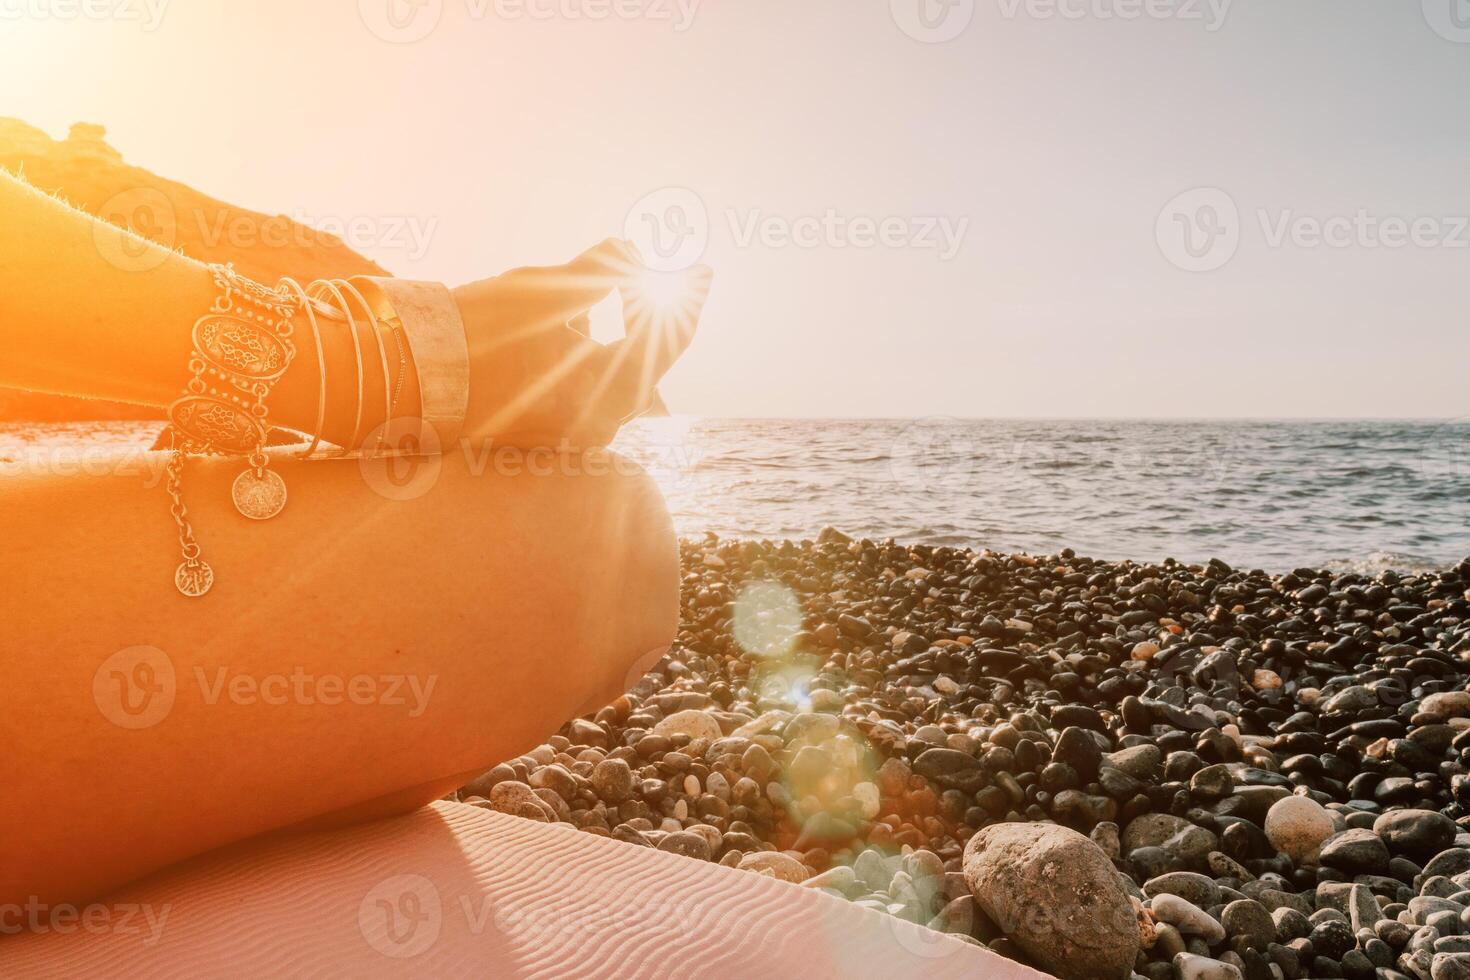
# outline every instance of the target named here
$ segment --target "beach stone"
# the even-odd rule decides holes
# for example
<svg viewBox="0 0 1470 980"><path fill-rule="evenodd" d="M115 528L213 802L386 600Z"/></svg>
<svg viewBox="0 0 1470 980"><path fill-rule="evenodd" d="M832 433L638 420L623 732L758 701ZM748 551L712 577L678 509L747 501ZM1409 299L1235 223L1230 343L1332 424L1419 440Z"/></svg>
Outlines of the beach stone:
<svg viewBox="0 0 1470 980"><path fill-rule="evenodd" d="M1419 713L1445 719L1456 718L1470 718L1470 691L1454 691L1431 694L1422 699L1419 705Z"/></svg>
<svg viewBox="0 0 1470 980"><path fill-rule="evenodd" d="M1322 864L1351 875L1366 874L1383 874L1388 870L1389 852L1385 842L1370 830L1350 829L1328 839L1321 848L1320 859Z"/></svg>
<svg viewBox="0 0 1470 980"><path fill-rule="evenodd" d="M658 850L677 854L703 861L709 861L712 857L711 845L703 835L686 830L682 830L665 835L656 846Z"/></svg>
<svg viewBox="0 0 1470 980"><path fill-rule="evenodd" d="M1116 823L1109 821L1103 821L1095 825L1088 836L1103 852L1111 860L1118 860L1121 856L1121 837L1119 829Z"/></svg>
<svg viewBox="0 0 1470 980"><path fill-rule="evenodd" d="M1198 770L1190 779L1190 793L1197 799L1208 802L1222 799L1230 795L1235 788L1233 778L1227 766L1223 764L1214 764Z"/></svg>
<svg viewBox="0 0 1470 980"><path fill-rule="evenodd" d="M1316 953L1338 961L1345 952L1355 947L1356 940L1350 925L1341 918L1323 920L1315 924L1308 936Z"/></svg>
<svg viewBox="0 0 1470 980"><path fill-rule="evenodd" d="M1160 847L1148 846L1132 849L1128 854L1128 863L1137 876L1146 881L1159 876L1181 870L1182 862L1174 855Z"/></svg>
<svg viewBox="0 0 1470 980"><path fill-rule="evenodd" d="M1138 918L1106 855L1085 836L1061 826L1041 824L1000 824L981 830L968 840L963 857L964 878L982 911L1039 966L1064 980L1120 980L1129 976L1140 945Z"/></svg>
<svg viewBox="0 0 1470 980"><path fill-rule="evenodd" d="M954 749L936 747L924 751L914 760L913 771L943 786L973 793L984 785L985 776L978 759L968 754Z"/></svg>
<svg viewBox="0 0 1470 980"><path fill-rule="evenodd" d="M1102 751L1095 737L1086 729L1075 725L1062 730L1053 751L1053 760L1071 766L1083 780L1090 781L1097 778L1102 761Z"/></svg>
<svg viewBox="0 0 1470 980"><path fill-rule="evenodd" d="M589 778L594 790L601 799L609 803L617 804L625 801L632 797L635 785L635 777L631 768L625 760L620 758L603 760L594 767Z"/></svg>
<svg viewBox="0 0 1470 980"><path fill-rule="evenodd" d="M1419 858L1429 858L1452 845L1458 832L1455 822L1443 814L1436 811L1417 809L1403 809L1383 813L1373 822L1373 832L1382 838L1392 852Z"/></svg>
<svg viewBox="0 0 1470 980"><path fill-rule="evenodd" d="M780 852L760 851L744 855L740 860L739 869L759 873L766 873L781 880L798 884L803 882L810 876L807 867L795 858Z"/></svg>
<svg viewBox="0 0 1470 980"><path fill-rule="evenodd" d="M1243 974L1236 966L1208 957L1186 952L1180 952L1173 957L1174 976L1181 980L1244 980Z"/></svg>
<svg viewBox="0 0 1470 980"><path fill-rule="evenodd" d="M1306 915L1296 909L1288 907L1278 907L1270 913L1273 921L1278 943L1288 943L1296 939L1304 938L1310 933L1312 924Z"/></svg>
<svg viewBox="0 0 1470 980"><path fill-rule="evenodd" d="M516 781L507 781L495 785L491 790L488 799L491 808L500 812L544 822L556 822L556 813L547 803L543 801L529 785Z"/></svg>
<svg viewBox="0 0 1470 980"><path fill-rule="evenodd" d="M1452 877L1470 871L1470 848L1452 847L1438 853L1423 867L1422 873L1425 880L1437 876Z"/></svg>
<svg viewBox="0 0 1470 980"><path fill-rule="evenodd" d="M1460 952L1449 953L1440 951L1433 956L1431 967L1431 980L1470 980L1470 953Z"/></svg>
<svg viewBox="0 0 1470 980"><path fill-rule="evenodd" d="M1192 903L1175 895L1161 894L1150 899L1150 907L1155 917L1171 924L1184 936L1199 936L1208 944L1213 945L1223 940L1226 934L1224 927L1207 913Z"/></svg>
<svg viewBox="0 0 1470 980"><path fill-rule="evenodd" d="M1161 894L1172 894L1204 908L1219 904L1221 890L1214 880L1203 874L1182 871L1169 873L1149 879L1143 886L1144 894L1151 897Z"/></svg>
<svg viewBox="0 0 1470 980"><path fill-rule="evenodd" d="M880 852L875 849L865 849L857 857L852 866L857 879L873 891L887 891L893 874Z"/></svg>
<svg viewBox="0 0 1470 980"><path fill-rule="evenodd" d="M852 868L846 865L837 865L819 874L811 876L802 882L803 887L833 889L846 893L855 890L859 884Z"/></svg>
<svg viewBox="0 0 1470 980"><path fill-rule="evenodd" d="M721 737L722 731L718 721L708 712L697 709L688 709L674 713L660 721L654 726L653 734L663 736L686 734L692 739L705 739L714 740Z"/></svg>
<svg viewBox="0 0 1470 980"><path fill-rule="evenodd" d="M548 790L565 801L573 799L577 796L577 781L566 768L558 764L552 764L537 770L530 775L529 783L533 788Z"/></svg>
<svg viewBox="0 0 1470 980"><path fill-rule="evenodd" d="M852 789L852 796L857 801L861 815L866 819L873 819L879 814L881 807L881 799L878 787L871 782L863 781L854 785Z"/></svg>
<svg viewBox="0 0 1470 980"><path fill-rule="evenodd" d="M1305 796L1288 796L1274 803L1267 812L1263 829L1272 846L1298 863L1317 853L1321 845L1336 829L1330 814L1319 803Z"/></svg>
<svg viewBox="0 0 1470 980"><path fill-rule="evenodd" d="M845 704L845 697L839 692L821 688L811 691L810 698L811 711L832 714L840 713Z"/></svg>
<svg viewBox="0 0 1470 980"><path fill-rule="evenodd" d="M1221 914L1221 922L1228 936L1240 937L1249 948L1263 951L1277 939L1276 926L1271 913L1260 903L1250 899L1241 899L1228 903Z"/></svg>
<svg viewBox="0 0 1470 980"><path fill-rule="evenodd" d="M1126 748L1104 755L1103 764L1107 767L1114 768L1142 782L1150 782L1159 778L1163 757L1161 750L1154 744L1144 744Z"/></svg>
<svg viewBox="0 0 1470 980"><path fill-rule="evenodd" d="M608 744L607 732L599 725L589 720L578 718L568 724L569 738L574 745L579 745L606 748Z"/></svg>
<svg viewBox="0 0 1470 980"><path fill-rule="evenodd" d="M1350 888L1347 903L1347 912L1352 929L1356 934L1365 928L1372 929L1383 916L1378 902L1369 888L1359 884L1355 884Z"/></svg>
<svg viewBox="0 0 1470 980"><path fill-rule="evenodd" d="M1130 853L1140 848L1158 847L1177 858L1186 868L1203 867L1209 852L1219 849L1219 840L1214 833L1183 818L1165 813L1150 813L1137 817L1128 824L1123 833L1123 848Z"/></svg>
<svg viewBox="0 0 1470 980"><path fill-rule="evenodd" d="M488 770L466 785L462 791L463 797L478 796L488 799L490 791L496 785L502 782L513 781L517 778L515 770L510 766L503 763Z"/></svg>
<svg viewBox="0 0 1470 980"><path fill-rule="evenodd" d="M1237 883L1242 883L1255 880L1255 875L1238 862L1222 852L1215 851L1207 855L1207 864L1211 873L1218 878L1233 878Z"/></svg>

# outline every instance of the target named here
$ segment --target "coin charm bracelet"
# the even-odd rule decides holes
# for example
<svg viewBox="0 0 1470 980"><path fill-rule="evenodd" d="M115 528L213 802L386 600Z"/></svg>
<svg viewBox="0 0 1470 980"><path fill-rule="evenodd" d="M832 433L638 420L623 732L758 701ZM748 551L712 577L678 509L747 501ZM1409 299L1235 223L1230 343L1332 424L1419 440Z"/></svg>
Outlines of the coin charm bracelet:
<svg viewBox="0 0 1470 980"><path fill-rule="evenodd" d="M165 480L183 557L175 572L175 585L185 597L200 597L209 592L215 581L214 569L204 560L183 500L183 468L189 454L244 457L249 465L233 481L231 495L236 511L251 521L268 521L283 511L288 495L284 478L271 468L265 449L270 438L267 398L297 357L293 336L296 314L306 312L322 376L315 431L303 459L311 459L321 441L327 403L327 377L319 318L344 323L354 345L357 374L353 435L332 459L364 453L359 441L364 413L365 363L353 306L376 342L387 411L370 455L398 455L385 451L385 436L394 421L411 354L419 381L419 425L435 425L443 446L456 439L467 409L469 364L464 327L451 293L442 285L373 277L315 282L305 288L287 278L274 291L239 275L230 266L209 266L219 293L208 312L194 323L188 381L183 394L168 408L170 453ZM383 331L391 332L397 351L397 375L390 368Z"/></svg>
<svg viewBox="0 0 1470 980"><path fill-rule="evenodd" d="M214 580L213 568L203 560L182 499L182 469L187 454L246 456L250 465L232 484L232 499L239 513L253 520L267 520L279 514L287 502L287 489L281 475L269 469L269 458L264 452L269 435L267 397L294 360L293 318L299 308L298 302L284 293L269 290L234 273L230 266L210 266L219 293L209 313L199 318L193 326L193 349L189 364L191 376L183 395L168 408L173 447L166 481L179 534L183 560L175 572L175 583L182 594L195 598L209 592Z"/></svg>

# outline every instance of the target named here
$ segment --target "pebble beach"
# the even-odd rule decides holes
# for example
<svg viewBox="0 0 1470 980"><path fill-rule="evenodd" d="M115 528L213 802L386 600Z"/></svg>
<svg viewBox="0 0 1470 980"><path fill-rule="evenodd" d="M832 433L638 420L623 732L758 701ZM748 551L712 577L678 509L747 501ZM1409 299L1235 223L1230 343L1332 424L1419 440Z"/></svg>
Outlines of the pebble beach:
<svg viewBox="0 0 1470 980"><path fill-rule="evenodd" d="M1209 564L1106 562L1073 554L1029 555L853 539L829 527L813 540L773 542L706 537L682 541L682 621L676 645L648 674L628 678L628 693L591 716L572 720L541 747L486 771L456 795L471 804L782 879L974 942L1057 977L1215 980L1317 977L1448 980L1470 975L1470 557L1440 571L1360 573L1311 569L1275 574Z"/></svg>

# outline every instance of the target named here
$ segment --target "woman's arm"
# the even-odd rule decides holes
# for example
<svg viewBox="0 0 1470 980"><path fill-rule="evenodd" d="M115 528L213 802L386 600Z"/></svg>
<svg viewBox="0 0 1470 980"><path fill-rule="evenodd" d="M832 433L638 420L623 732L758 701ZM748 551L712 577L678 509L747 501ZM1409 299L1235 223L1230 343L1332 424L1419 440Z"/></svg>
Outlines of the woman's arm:
<svg viewBox="0 0 1470 980"><path fill-rule="evenodd" d="M163 407L179 396L186 381L193 321L207 312L218 291L206 266L69 207L0 171L0 386ZM645 270L630 244L610 239L561 267L520 269L455 290L471 350L471 402L466 434L521 445L551 445L565 439L583 447L608 443L624 418L642 407L660 377L688 344L709 287L708 269L691 275L688 302L671 311L644 301L637 284ZM304 316L297 316L296 360L270 396L272 423L309 432L316 423L320 374ZM344 324L323 324L323 351L329 379L325 441L342 444L350 438L356 401L356 354ZM627 338L606 348L567 326L615 289L623 291ZM366 371L363 433L385 421L382 371ZM399 415L411 415L419 399L410 369ZM364 351L376 347L365 324L359 326Z"/></svg>
<svg viewBox="0 0 1470 980"><path fill-rule="evenodd" d="M219 291L207 266L70 207L6 173L0 172L0 333L0 386L165 408L179 396L188 377L192 324L208 311ZM270 397L271 417L275 423L305 432L315 426L319 375L315 348L305 331L305 316L298 318L296 361ZM324 438L337 444L350 437L352 408L344 398L356 399L356 367L351 338L344 328L323 331L323 349L330 377L352 379L350 391L340 382ZM381 376L366 372L365 411L383 403Z"/></svg>

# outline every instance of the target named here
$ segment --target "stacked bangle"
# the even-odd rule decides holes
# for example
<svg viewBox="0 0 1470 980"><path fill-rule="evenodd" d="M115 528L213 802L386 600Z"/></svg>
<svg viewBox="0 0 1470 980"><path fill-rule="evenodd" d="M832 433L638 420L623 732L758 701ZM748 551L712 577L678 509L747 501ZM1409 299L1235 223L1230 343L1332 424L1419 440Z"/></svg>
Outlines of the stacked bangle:
<svg viewBox="0 0 1470 980"><path fill-rule="evenodd" d="M384 418L371 453L381 453L402 396L410 354L417 372L423 422L434 427L441 446L457 439L467 411L469 370L465 330L451 294L443 285L372 277L314 282L306 287L287 277L273 291L240 276L227 266L210 267L222 294L194 327L189 383L169 410L171 449L166 481L183 558L175 573L175 585L185 597L206 595L214 583L214 571L203 558L182 497L183 464L189 453L246 456L249 466L233 481L232 497L239 513L252 520L268 520L282 511L288 498L284 479L270 467L265 450L269 435L267 397L295 360L294 317L304 310L313 338L320 377L316 424L301 459L317 458L326 422L328 376L322 337L323 319L344 323L353 340L357 373L357 394L352 434L334 458L362 452L367 362L357 327L360 316L376 343L384 394ZM383 329L392 331L399 363L396 377L391 369Z"/></svg>

